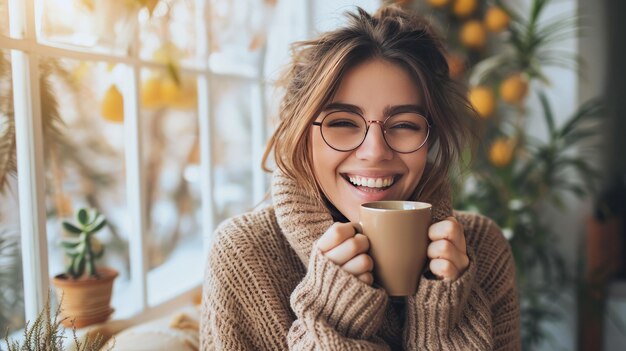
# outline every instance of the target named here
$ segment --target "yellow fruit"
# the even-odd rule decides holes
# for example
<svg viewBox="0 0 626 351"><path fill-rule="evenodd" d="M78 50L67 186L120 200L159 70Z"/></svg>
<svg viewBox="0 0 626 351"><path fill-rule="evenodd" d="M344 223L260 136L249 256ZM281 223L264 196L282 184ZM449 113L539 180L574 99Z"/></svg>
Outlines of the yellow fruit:
<svg viewBox="0 0 626 351"><path fill-rule="evenodd" d="M516 105L522 103L527 95L528 89L528 82L521 74L517 73L510 76L503 81L500 86L499 90L500 96L502 100L510 104Z"/></svg>
<svg viewBox="0 0 626 351"><path fill-rule="evenodd" d="M510 19L508 15L502 8L498 7L490 7L487 11L484 19L485 25L488 30L492 32L499 32L507 28L509 23Z"/></svg>
<svg viewBox="0 0 626 351"><path fill-rule="evenodd" d="M141 90L141 98L142 106L148 108L156 108L162 106L161 95L161 83L160 79L156 77L152 77L142 83Z"/></svg>
<svg viewBox="0 0 626 351"><path fill-rule="evenodd" d="M94 5L93 0L81 0L81 2L89 11L93 11L94 9Z"/></svg>
<svg viewBox="0 0 626 351"><path fill-rule="evenodd" d="M460 54L451 53L445 56L449 67L449 76L453 79L457 79L461 77L465 71L466 67L465 60Z"/></svg>
<svg viewBox="0 0 626 351"><path fill-rule="evenodd" d="M487 118L493 113L495 106L495 100L494 95L492 91L489 87L483 86L479 86L472 88L469 92L469 97L470 102L474 108L482 118Z"/></svg>
<svg viewBox="0 0 626 351"><path fill-rule="evenodd" d="M513 156L514 148L514 143L512 140L505 138L498 138L493 142L489 151L489 160L494 166L499 167L504 167L510 164Z"/></svg>
<svg viewBox="0 0 626 351"><path fill-rule="evenodd" d="M101 113L104 118L112 122L120 123L124 121L124 103L122 95L115 85L111 85L105 93L101 103Z"/></svg>
<svg viewBox="0 0 626 351"><path fill-rule="evenodd" d="M195 81L188 80L180 83L180 85L171 79L168 79L161 83L161 99L164 104L170 107L182 109L187 109L192 108L195 106L197 99L197 95Z"/></svg>
<svg viewBox="0 0 626 351"><path fill-rule="evenodd" d="M471 49L477 50L483 48L486 42L486 32L484 27L480 21L474 20L470 20L464 24L461 28L460 33L460 40L462 44Z"/></svg>
<svg viewBox="0 0 626 351"><path fill-rule="evenodd" d="M178 98L181 96L180 89L177 83L171 79L165 79L161 84L160 91L161 99L164 104L168 104L175 103Z"/></svg>
<svg viewBox="0 0 626 351"><path fill-rule="evenodd" d="M428 4L432 7L441 7L446 6L449 2L449 0L427 0Z"/></svg>
<svg viewBox="0 0 626 351"><path fill-rule="evenodd" d="M178 100L173 106L173 107L181 109L194 109L197 105L197 88L195 80L188 80L183 82L182 89L182 96Z"/></svg>
<svg viewBox="0 0 626 351"><path fill-rule="evenodd" d="M154 10L154 9L158 3L159 0L146 0L144 1L143 2L143 6L145 6L148 10L151 16Z"/></svg>
<svg viewBox="0 0 626 351"><path fill-rule="evenodd" d="M455 15L459 17L466 17L472 14L475 10L477 5L477 1L475 0L456 0L453 5L452 10Z"/></svg>

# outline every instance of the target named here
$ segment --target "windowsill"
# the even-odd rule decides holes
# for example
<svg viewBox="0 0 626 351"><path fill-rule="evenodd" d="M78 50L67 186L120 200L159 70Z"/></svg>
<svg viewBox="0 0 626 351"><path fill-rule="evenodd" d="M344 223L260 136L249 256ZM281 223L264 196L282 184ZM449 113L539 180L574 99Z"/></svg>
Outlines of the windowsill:
<svg viewBox="0 0 626 351"><path fill-rule="evenodd" d="M204 265L204 258L202 237L198 235L177 244L177 248L164 263L148 272L147 277L148 307L155 307L184 293L202 284ZM123 319L130 318L137 314L139 307L134 305L134 301L128 298L131 292L130 280L125 280L115 285L113 293L112 305L116 310L110 319Z"/></svg>

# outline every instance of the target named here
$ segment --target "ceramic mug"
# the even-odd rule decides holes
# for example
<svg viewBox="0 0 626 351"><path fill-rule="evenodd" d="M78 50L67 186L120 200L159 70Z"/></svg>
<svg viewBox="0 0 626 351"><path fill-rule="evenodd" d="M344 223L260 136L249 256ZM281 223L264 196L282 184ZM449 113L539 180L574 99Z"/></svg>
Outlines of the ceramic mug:
<svg viewBox="0 0 626 351"><path fill-rule="evenodd" d="M378 201L361 204L360 209L360 224L363 234L368 237L370 245L369 253L374 262L374 275L375 283L383 287L387 292L389 296L409 296L416 293L419 282L426 260L427 247L429 242L428 229L431 223L431 204L421 202L405 201Z"/></svg>

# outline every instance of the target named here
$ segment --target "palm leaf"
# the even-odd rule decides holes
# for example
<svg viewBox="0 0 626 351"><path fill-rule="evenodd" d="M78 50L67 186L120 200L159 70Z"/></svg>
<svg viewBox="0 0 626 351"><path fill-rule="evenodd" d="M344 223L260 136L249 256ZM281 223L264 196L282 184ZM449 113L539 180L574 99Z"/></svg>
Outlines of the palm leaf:
<svg viewBox="0 0 626 351"><path fill-rule="evenodd" d="M543 91L539 91L538 94L541 105L543 110L543 114L546 121L551 138L554 138L556 133L554 132L556 131L553 113L547 97Z"/></svg>
<svg viewBox="0 0 626 351"><path fill-rule="evenodd" d="M0 192L4 192L7 186L9 176L15 176L17 170L16 153L15 130L14 120L7 115L0 112Z"/></svg>
<svg viewBox="0 0 626 351"><path fill-rule="evenodd" d="M9 176L14 176L17 171L16 153L15 132L15 128L13 116L12 101L12 94L10 89L1 89L0 92L0 192L4 192L7 186ZM0 52L0 87L10 86L10 71L8 61L4 52Z"/></svg>
<svg viewBox="0 0 626 351"><path fill-rule="evenodd" d="M0 330L4 331L19 328L23 322L23 296L22 271L19 228L15 227L3 226L0 229L0 286L4 287L0 291Z"/></svg>
<svg viewBox="0 0 626 351"><path fill-rule="evenodd" d="M546 50L536 54L537 61L543 66L551 66L564 68L573 70L574 71L579 71L579 67L580 68L584 66L581 56L577 54L570 52L559 50Z"/></svg>
<svg viewBox="0 0 626 351"><path fill-rule="evenodd" d="M596 117L600 117L604 109L604 104L601 99L595 98L587 101L581 105L568 121L561 129L559 133L560 137L564 137L573 132L581 121Z"/></svg>
<svg viewBox="0 0 626 351"><path fill-rule="evenodd" d="M469 81L470 85L475 86L479 85L483 83L493 75L502 69L506 70L507 66L511 65L513 60L510 54L503 53L505 54L495 55L483 60L478 63L473 67Z"/></svg>
<svg viewBox="0 0 626 351"><path fill-rule="evenodd" d="M11 79L11 71L7 69L8 61L4 55L0 55L0 84L8 86L9 88L5 95L0 95L0 105L0 117L6 118L6 122L0 121L7 126L0 128L0 171L0 191L4 191L7 185L8 176L17 173L17 168L15 148L15 129ZM54 64L51 64L52 60L41 61L40 68L40 90L41 98L42 126L44 141L46 145L65 141L65 137L61 131L61 126L63 126L63 122L60 116L56 99L50 81L50 77L53 73ZM43 149L47 157L49 148L47 147Z"/></svg>
<svg viewBox="0 0 626 351"><path fill-rule="evenodd" d="M531 41L532 48L551 42L554 42L554 38L570 38L575 36L578 30L577 25L580 17L566 14L553 18L551 22L544 24L537 28L537 32L534 35Z"/></svg>

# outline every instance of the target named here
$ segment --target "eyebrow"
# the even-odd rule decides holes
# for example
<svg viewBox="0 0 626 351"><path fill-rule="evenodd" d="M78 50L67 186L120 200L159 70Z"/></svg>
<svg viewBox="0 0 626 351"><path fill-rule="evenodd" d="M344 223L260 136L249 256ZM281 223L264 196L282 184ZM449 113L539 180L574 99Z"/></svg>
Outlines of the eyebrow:
<svg viewBox="0 0 626 351"><path fill-rule="evenodd" d="M406 112L410 112L417 113L424 116L424 109L420 106L412 104L406 104L404 105L386 106L383 112L383 116L387 117L393 115L400 113ZM363 110L359 107L355 105L337 102L328 104L324 107L323 112L338 111L346 111L355 113L363 115Z"/></svg>

